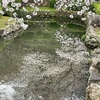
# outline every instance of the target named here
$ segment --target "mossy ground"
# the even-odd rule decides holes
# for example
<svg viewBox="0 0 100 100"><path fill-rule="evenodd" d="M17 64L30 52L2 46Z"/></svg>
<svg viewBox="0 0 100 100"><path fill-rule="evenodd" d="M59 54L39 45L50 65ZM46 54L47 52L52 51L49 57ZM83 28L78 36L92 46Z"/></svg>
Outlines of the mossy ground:
<svg viewBox="0 0 100 100"><path fill-rule="evenodd" d="M100 14L100 2L96 2L98 3L93 3L92 6L94 9L93 10L98 14Z"/></svg>

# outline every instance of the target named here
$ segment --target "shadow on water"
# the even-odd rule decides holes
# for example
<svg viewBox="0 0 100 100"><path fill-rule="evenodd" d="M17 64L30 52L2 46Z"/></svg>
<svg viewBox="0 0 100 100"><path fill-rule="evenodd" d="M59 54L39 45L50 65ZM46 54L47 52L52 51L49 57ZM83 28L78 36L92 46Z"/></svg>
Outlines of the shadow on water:
<svg viewBox="0 0 100 100"><path fill-rule="evenodd" d="M16 38L10 43L6 46L0 52L0 82L1 80L0 87L0 99L5 100L85 100L85 90L87 82L88 74L88 64L89 54L84 44L81 40L82 35L85 33L85 29L77 25L71 24L58 24L54 22L50 23L39 22L39 23L36 22L31 26L20 36Z"/></svg>

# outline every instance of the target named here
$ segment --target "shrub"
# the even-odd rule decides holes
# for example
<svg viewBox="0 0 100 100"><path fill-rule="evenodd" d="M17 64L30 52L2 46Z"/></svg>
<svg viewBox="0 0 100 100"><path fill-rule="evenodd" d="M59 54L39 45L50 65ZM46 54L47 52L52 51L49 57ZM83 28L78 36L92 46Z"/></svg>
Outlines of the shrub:
<svg viewBox="0 0 100 100"><path fill-rule="evenodd" d="M91 6L92 9L95 13L100 14L100 3L93 3Z"/></svg>
<svg viewBox="0 0 100 100"><path fill-rule="evenodd" d="M82 36L81 39L81 40L85 41L87 35L86 34Z"/></svg>
<svg viewBox="0 0 100 100"><path fill-rule="evenodd" d="M54 8L55 2L56 4L56 0L50 0L50 7L53 8Z"/></svg>
<svg viewBox="0 0 100 100"><path fill-rule="evenodd" d="M18 3L21 3L22 0L14 0Z"/></svg>

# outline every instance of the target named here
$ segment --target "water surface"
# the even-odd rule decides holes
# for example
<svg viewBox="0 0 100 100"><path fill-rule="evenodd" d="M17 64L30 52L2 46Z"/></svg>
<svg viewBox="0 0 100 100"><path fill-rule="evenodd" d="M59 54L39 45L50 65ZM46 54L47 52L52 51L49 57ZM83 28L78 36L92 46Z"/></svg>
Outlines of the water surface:
<svg viewBox="0 0 100 100"><path fill-rule="evenodd" d="M16 38L2 49L0 52L0 100L85 100L85 91L87 82L88 74L88 64L89 54L84 44L81 40L81 37L84 32L81 29L69 28L70 25L66 25L65 23L61 24L39 22L41 23L35 23L31 26L20 36Z"/></svg>

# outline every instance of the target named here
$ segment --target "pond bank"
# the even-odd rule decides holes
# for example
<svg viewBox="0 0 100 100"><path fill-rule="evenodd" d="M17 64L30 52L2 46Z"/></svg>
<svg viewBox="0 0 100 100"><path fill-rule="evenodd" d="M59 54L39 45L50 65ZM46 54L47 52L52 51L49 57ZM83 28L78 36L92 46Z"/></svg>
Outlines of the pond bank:
<svg viewBox="0 0 100 100"><path fill-rule="evenodd" d="M88 73L88 60L90 57L86 47L83 42L82 42L78 36L81 34L82 36L83 32L78 31L78 29L82 31L82 28L81 30L79 26L76 33L75 31L69 29L69 26L67 29L65 22L61 23L63 24L53 26L54 24L42 22L40 23L34 24L27 29L22 35L16 38L0 52L0 69L2 73L0 73L0 79L5 81L5 85L9 86L9 83L16 92L14 96L15 97L11 96L15 100L30 100L30 98L33 100L64 100L68 99L79 100L85 100L85 91L87 83ZM6 75L6 79L4 79L4 75ZM75 32L77 36L73 36L75 35Z"/></svg>
<svg viewBox="0 0 100 100"><path fill-rule="evenodd" d="M99 36L95 30L96 28L100 28L100 15L94 15L92 16L88 16L88 23L86 35L87 35L86 38L85 42L87 46L91 48L92 49L91 58L92 62L90 67L89 70L89 74L90 74L88 82L88 86L86 92L87 92L86 99L87 100L100 100L100 34Z"/></svg>
<svg viewBox="0 0 100 100"><path fill-rule="evenodd" d="M52 10L54 11L50 10L51 11L45 10L41 10L43 11L37 11L37 14L35 15L31 15L34 13L32 11L28 12L21 12L19 11L18 13L19 17L23 17L25 19L25 23L27 24L31 24L32 22L32 25L34 21L41 21L39 20L48 21L52 21L50 22L55 21L57 21L61 23L63 20L68 21L68 22L78 24L84 27L87 25L85 25L86 23L85 22L81 20L81 17L87 16L84 14L81 16L77 15L77 12L75 11L62 11ZM0 36L2 37L3 36L7 36L11 33L14 33L15 32L23 26L19 25L19 21L17 24L17 21L12 22L14 23L8 24L8 22L6 22L4 23L5 27L6 28L1 28L0 31ZM27 15L27 14L32 16L31 21L30 20L25 18L24 16ZM70 15L74 16L72 17L74 18L70 18Z"/></svg>

